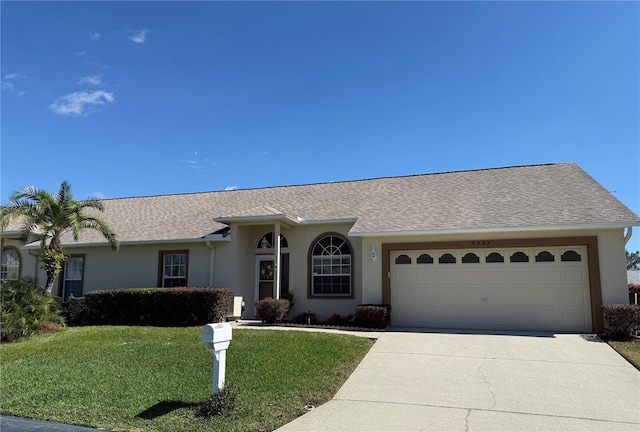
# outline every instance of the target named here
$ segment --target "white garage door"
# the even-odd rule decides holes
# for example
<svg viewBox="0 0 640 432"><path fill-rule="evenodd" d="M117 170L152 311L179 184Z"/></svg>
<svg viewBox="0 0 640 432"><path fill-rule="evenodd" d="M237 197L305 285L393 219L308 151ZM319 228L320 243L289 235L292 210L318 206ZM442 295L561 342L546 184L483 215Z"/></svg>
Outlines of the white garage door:
<svg viewBox="0 0 640 432"><path fill-rule="evenodd" d="M493 250L489 249L399 251L391 251L391 286L392 324L398 326L453 328L539 330L592 332L586 248L581 246L557 248L524 248Z"/></svg>

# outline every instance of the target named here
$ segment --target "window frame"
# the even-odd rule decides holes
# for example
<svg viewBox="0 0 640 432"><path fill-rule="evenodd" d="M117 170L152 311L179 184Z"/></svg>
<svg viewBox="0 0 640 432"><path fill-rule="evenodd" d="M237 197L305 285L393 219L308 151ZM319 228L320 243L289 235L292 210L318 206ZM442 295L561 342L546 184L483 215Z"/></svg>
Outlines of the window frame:
<svg viewBox="0 0 640 432"><path fill-rule="evenodd" d="M4 282L5 281L21 280L22 270L22 257L20 253L19 249L13 246L6 246L2 248L2 254L0 257L0 280ZM3 262L5 252L9 252L10 251L14 251L17 257L18 265L17 278L15 279L2 278L2 273L8 274L8 270L5 270L5 266Z"/></svg>
<svg viewBox="0 0 640 432"><path fill-rule="evenodd" d="M189 276L189 250L165 250L159 251L158 260L158 279L157 286L161 288L173 288L170 286L164 286L165 277L164 272L164 257L167 255L173 255L184 254L186 259L185 266L185 275L184 277L185 281L184 285L178 285L181 286L188 286ZM177 278L168 278L171 279L179 279Z"/></svg>
<svg viewBox="0 0 640 432"><path fill-rule="evenodd" d="M354 281L355 269L354 250L353 246L346 236L336 232L326 232L318 236L312 241L308 250L308 257L307 261L308 265L308 286L307 299L354 299ZM327 237L336 237L343 241L349 249L350 266L349 281L349 294L345 294L341 295L337 294L315 294L314 289L313 258L321 256L337 256L339 255L313 255L314 250L320 241ZM341 254L340 256L348 256L345 254ZM335 275L325 275L328 276L337 276Z"/></svg>
<svg viewBox="0 0 640 432"><path fill-rule="evenodd" d="M66 304L68 301L68 295L66 299L65 296L66 287L65 285L68 279L66 274L67 272L69 262L73 259L82 259L82 266L80 279L69 279L69 281L75 281L80 280L80 297L84 294L85 277L86 261L86 254L73 254L68 256L64 263L62 270L58 278L58 294L61 299L63 304ZM75 297L75 293L70 293L74 294Z"/></svg>

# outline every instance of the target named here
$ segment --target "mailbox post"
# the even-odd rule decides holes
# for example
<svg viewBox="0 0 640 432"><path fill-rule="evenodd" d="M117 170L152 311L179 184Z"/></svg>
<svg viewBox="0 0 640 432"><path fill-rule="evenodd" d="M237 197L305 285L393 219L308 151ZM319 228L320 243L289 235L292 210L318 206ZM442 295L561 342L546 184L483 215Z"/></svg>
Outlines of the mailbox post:
<svg viewBox="0 0 640 432"><path fill-rule="evenodd" d="M206 350L210 352L213 356L213 369L212 390L213 394L217 394L224 387L226 363L226 350L228 349L232 336L231 324L227 323L218 323L216 324L206 324L202 329L202 341L205 345Z"/></svg>

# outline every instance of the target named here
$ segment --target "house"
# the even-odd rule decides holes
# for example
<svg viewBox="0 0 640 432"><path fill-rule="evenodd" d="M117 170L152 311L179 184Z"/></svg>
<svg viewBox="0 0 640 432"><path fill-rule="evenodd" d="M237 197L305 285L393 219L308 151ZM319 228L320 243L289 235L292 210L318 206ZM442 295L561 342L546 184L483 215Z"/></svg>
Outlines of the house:
<svg viewBox="0 0 640 432"><path fill-rule="evenodd" d="M57 285L62 297L111 288L165 286L204 286L229 287L248 304L242 318L254 317L254 301L293 292L295 304L291 314L310 311L322 319L335 313L347 315L362 303L391 303L393 325L401 326L589 332L602 330L601 304L628 302L624 246L640 219L573 162L290 186L112 199L104 200L105 212L102 216L118 235L122 249L113 253L97 233L85 232L77 243L66 237L64 245L70 257ZM45 280L38 258L38 244L20 245L15 225L3 232L3 275L33 276Z"/></svg>

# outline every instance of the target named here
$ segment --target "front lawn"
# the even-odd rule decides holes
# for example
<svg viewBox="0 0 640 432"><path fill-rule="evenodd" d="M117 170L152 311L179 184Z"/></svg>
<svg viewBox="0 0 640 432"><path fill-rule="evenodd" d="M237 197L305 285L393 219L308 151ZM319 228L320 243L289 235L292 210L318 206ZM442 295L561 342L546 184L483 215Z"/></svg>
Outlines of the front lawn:
<svg viewBox="0 0 640 432"><path fill-rule="evenodd" d="M194 416L195 407L211 394L212 358L200 341L200 327L182 328L138 327L76 327L53 333L43 334L21 342L0 346L2 401L0 411L5 414L127 431L270 431L292 420L305 412L305 405L319 405L329 400L351 373L372 345L370 340L353 336L293 331L234 329L232 342L227 353L226 383L237 388L236 408L231 416L208 419Z"/></svg>
<svg viewBox="0 0 640 432"><path fill-rule="evenodd" d="M639 370L640 370L640 340L636 339L626 341L608 341L608 344L621 355L625 358Z"/></svg>

